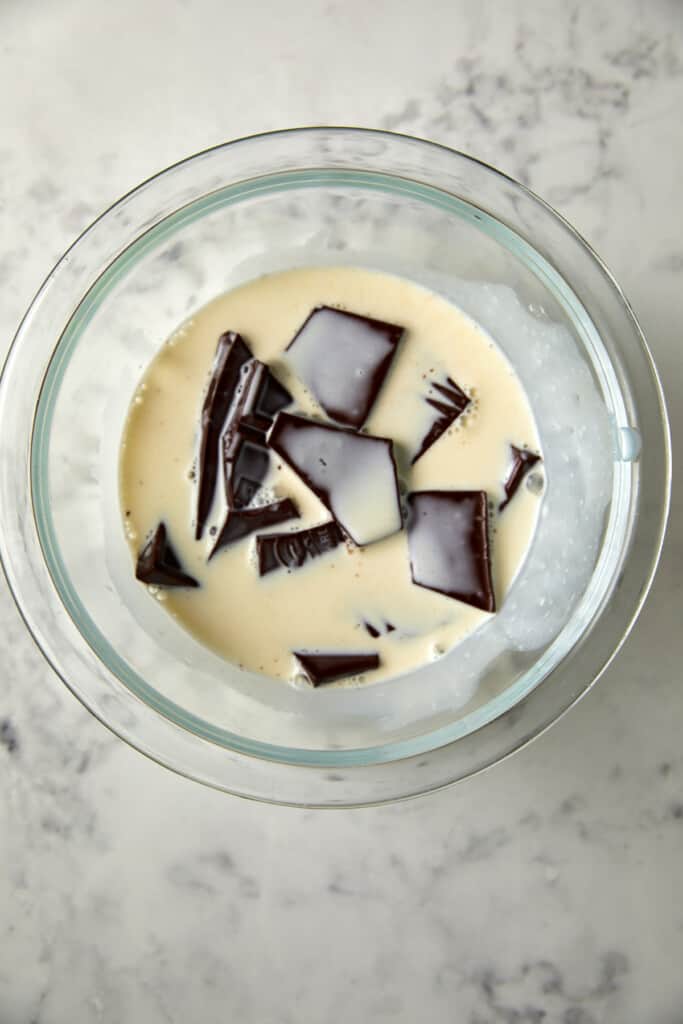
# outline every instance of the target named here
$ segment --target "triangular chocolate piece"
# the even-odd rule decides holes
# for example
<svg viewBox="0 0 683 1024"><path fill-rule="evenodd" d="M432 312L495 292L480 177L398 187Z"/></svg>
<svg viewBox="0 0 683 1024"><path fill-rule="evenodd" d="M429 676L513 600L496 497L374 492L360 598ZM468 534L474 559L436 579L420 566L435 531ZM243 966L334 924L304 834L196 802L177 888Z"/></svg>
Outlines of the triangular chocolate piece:
<svg viewBox="0 0 683 1024"><path fill-rule="evenodd" d="M408 540L412 580L415 584L469 604L487 612L495 612L495 597L492 584L488 536L488 499L485 491L424 491L411 493L408 497L410 513L408 524Z"/></svg>
<svg viewBox="0 0 683 1024"><path fill-rule="evenodd" d="M179 560L168 538L165 524L160 522L150 538L139 553L136 566L136 578L146 584L167 587L199 587L198 581L182 570Z"/></svg>
<svg viewBox="0 0 683 1024"><path fill-rule="evenodd" d="M299 512L293 501L287 498L268 505L244 509L229 509L223 526L218 534L213 548L209 556L209 561L221 549L246 537L257 530L277 525L293 518L299 518Z"/></svg>
<svg viewBox="0 0 683 1024"><path fill-rule="evenodd" d="M430 383L430 388L438 394L438 399L430 394L424 399L428 405L435 410L436 414L427 432L420 443L418 449L411 461L412 465L432 446L463 412L470 403L470 399L465 393L450 377L445 377L445 384L437 382Z"/></svg>
<svg viewBox="0 0 683 1024"><path fill-rule="evenodd" d="M295 651L295 655L313 686L322 685L343 678L378 669L380 662L379 655L375 653L315 653Z"/></svg>
<svg viewBox="0 0 683 1024"><path fill-rule="evenodd" d="M541 456L525 449L521 449L514 445L510 445L511 451L513 458L513 463L504 485L506 497L499 506L499 512L502 512L517 491L524 477L534 465L541 460Z"/></svg>

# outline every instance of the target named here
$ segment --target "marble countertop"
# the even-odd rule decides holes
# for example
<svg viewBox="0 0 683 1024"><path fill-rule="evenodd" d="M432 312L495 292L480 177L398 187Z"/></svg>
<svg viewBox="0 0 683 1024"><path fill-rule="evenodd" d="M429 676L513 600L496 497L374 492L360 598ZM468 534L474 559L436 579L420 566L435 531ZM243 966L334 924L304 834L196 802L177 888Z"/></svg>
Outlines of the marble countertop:
<svg viewBox="0 0 683 1024"><path fill-rule="evenodd" d="M331 1024L346 1020L482 1024L683 1024L683 957L683 801L681 573L683 562L682 494L676 486L669 539L651 598L623 653L592 693L545 736L503 765L454 789L407 804L357 811L299 811L255 805L207 790L154 765L108 734L70 695L35 652L5 589L0 592L2 683L0 696L0 1024L149 1024L242 1021L252 1024ZM308 0L231 4L218 0L120 0L113 4L71 0L5 0L0 6L0 320L3 351L39 282L68 243L101 209L144 177L186 154L241 134L304 123L355 123L423 134L473 153L527 182L571 220L611 265L641 320L668 389L675 443L683 434L681 167L683 156L683 5L677 0L526 0L420 0Z"/></svg>

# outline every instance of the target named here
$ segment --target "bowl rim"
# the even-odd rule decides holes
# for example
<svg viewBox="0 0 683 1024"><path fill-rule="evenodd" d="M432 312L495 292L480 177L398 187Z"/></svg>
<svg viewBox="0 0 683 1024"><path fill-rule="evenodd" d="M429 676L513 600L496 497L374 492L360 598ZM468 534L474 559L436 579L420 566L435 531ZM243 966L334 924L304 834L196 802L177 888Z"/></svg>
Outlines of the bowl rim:
<svg viewBox="0 0 683 1024"><path fill-rule="evenodd" d="M23 338L41 302L82 240L113 212L161 178L206 156L237 145L267 138L308 134L317 132L344 133L408 141L421 147L434 147L443 153L477 165L520 190L562 225L574 238L587 255L597 264L630 320L649 368L651 380L657 400L665 464L664 483L659 519L654 525L654 544L652 560L642 580L638 597L626 616L619 641L586 682L579 684L576 694L547 720L539 723L491 760L464 773L459 778L467 777L505 758L544 731L590 689L614 658L631 630L649 592L662 548L670 501L671 477L671 451L669 426L662 389L655 365L632 309L620 286L595 251L564 217L526 186L484 161L442 144L410 135L374 129L339 126L308 126L259 133L210 147L176 162L151 176L119 198L98 216L76 239L46 277L21 321L4 363L0 380L1 418L5 414L8 383ZM309 806L350 806L408 798L425 791L439 789L458 780L449 778L414 792L393 794L375 799L348 799L330 804L326 801L290 799L245 793L169 762L162 754L153 752L89 703L86 695L70 680L47 644L24 601L3 530L0 536L0 559L15 602L32 638L58 676L84 705L113 732L136 749L180 774L241 795L277 803L291 803ZM525 698L476 731L488 730L518 710L527 702ZM412 759L408 757L384 762L384 767ZM438 748L443 750L468 738L464 737ZM295 765L296 772L316 767L311 765ZM52 351L54 355L62 333L56 337ZM208 742L195 735L197 742ZM165 718L169 726L179 728ZM381 765L369 765L370 770ZM329 771L329 765L320 770Z"/></svg>

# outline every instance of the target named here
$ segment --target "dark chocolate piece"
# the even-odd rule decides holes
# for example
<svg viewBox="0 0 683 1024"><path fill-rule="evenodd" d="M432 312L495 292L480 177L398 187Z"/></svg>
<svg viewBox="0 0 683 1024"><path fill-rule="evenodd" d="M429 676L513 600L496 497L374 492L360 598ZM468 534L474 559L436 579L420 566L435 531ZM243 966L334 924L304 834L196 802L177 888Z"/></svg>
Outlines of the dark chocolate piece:
<svg viewBox="0 0 683 1024"><path fill-rule="evenodd" d="M345 677L353 676L379 668L380 662L379 655L375 653L315 653L295 651L294 654L313 686L323 685Z"/></svg>
<svg viewBox="0 0 683 1024"><path fill-rule="evenodd" d="M291 569L300 567L309 559L318 557L334 549L344 542L344 535L336 522L332 521L321 525L297 532L266 534L258 536L256 540L260 576L281 568Z"/></svg>
<svg viewBox="0 0 683 1024"><path fill-rule="evenodd" d="M330 511L339 524L356 544L365 545L400 530L402 524L397 477L391 441L281 412L276 418L268 436L268 443L294 470Z"/></svg>
<svg viewBox="0 0 683 1024"><path fill-rule="evenodd" d="M213 502L218 471L219 442L225 419L232 401L242 365L251 359L251 354L242 336L229 330L220 336L201 413L200 443L197 470L197 491L195 539L201 538Z"/></svg>
<svg viewBox="0 0 683 1024"><path fill-rule="evenodd" d="M241 367L239 380L236 386L232 403L226 417L225 425L221 438L225 495L228 508L240 508L248 504L258 490L268 470L269 458L266 441L266 434L272 422L269 410L277 410L291 401L291 396L274 378L266 365L255 359L251 359Z"/></svg>
<svg viewBox="0 0 683 1024"><path fill-rule="evenodd" d="M404 328L391 323L325 306L319 306L312 311L287 348L285 358L313 395L330 418L341 424L358 429L365 421L385 379Z"/></svg>
<svg viewBox="0 0 683 1024"><path fill-rule="evenodd" d="M411 493L408 497L410 513L408 523L408 540L412 580L415 584L464 602L488 612L495 612L495 598L491 577L488 535L488 499L485 491L424 491Z"/></svg>
<svg viewBox="0 0 683 1024"><path fill-rule="evenodd" d="M504 485L506 497L499 506L499 512L502 512L517 491L524 477L535 464L541 460L541 456L525 449L521 449L514 445L510 445L513 458L513 464Z"/></svg>
<svg viewBox="0 0 683 1024"><path fill-rule="evenodd" d="M244 509L240 508L228 509L225 521L209 556L209 560L222 548L234 543L260 529L277 525L293 518L299 518L299 512L293 501L287 498L265 506Z"/></svg>
<svg viewBox="0 0 683 1024"><path fill-rule="evenodd" d="M430 383L430 389L437 392L439 398L431 394L424 400L436 411L436 415L429 429L422 440L411 462L413 464L432 446L462 413L470 403L470 399L465 393L450 377L445 377L446 384L435 382Z"/></svg>
<svg viewBox="0 0 683 1024"><path fill-rule="evenodd" d="M366 620L364 620L362 624L368 633L372 638L376 638L383 634L388 634L395 631L395 626L388 622L384 622L383 628L378 629L371 623Z"/></svg>
<svg viewBox="0 0 683 1024"><path fill-rule="evenodd" d="M168 538L165 524L160 522L151 536L139 553L136 566L136 578L146 584L167 587L199 587L198 581L182 570L179 560Z"/></svg>

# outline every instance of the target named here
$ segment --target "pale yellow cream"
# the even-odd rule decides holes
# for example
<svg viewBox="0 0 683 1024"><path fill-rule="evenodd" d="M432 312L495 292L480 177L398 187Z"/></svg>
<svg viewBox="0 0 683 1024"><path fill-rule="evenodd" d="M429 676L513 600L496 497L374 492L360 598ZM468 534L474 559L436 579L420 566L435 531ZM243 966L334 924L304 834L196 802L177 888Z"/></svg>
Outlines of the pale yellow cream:
<svg viewBox="0 0 683 1024"><path fill-rule="evenodd" d="M195 590L149 588L175 618L199 640L239 666L292 681L302 680L292 650L378 651L382 666L367 676L368 681L399 675L447 652L488 617L484 612L411 583L406 530L364 547L342 546L296 569L259 576L255 559L255 535L221 550L207 565L207 555L213 543L208 527L201 542L193 537L195 486L191 477L197 448L199 413L219 334L229 329L242 334L256 358L268 363L296 400L290 411L325 416L287 365L282 353L313 307L323 303L403 325L406 330L388 375L364 428L371 434L393 438L403 490L486 489L494 509L490 521L493 580L499 609L529 547L540 507L538 488L521 487L502 515L496 514L511 461L510 443L541 451L531 409L515 372L487 334L447 300L404 279L360 268L337 267L293 270L260 278L221 296L199 311L167 341L145 372L132 403L121 447L120 490L124 522L134 559L151 530L163 519L182 566L202 584ZM410 468L410 458L434 415L424 400L428 379L448 375L473 398L464 415ZM330 520L329 513L291 469L275 456L258 503L291 496L302 517L263 532L295 531ZM218 499L208 526L219 525L224 512ZM373 639L363 626L368 622L382 634ZM386 622L396 629L383 634Z"/></svg>

